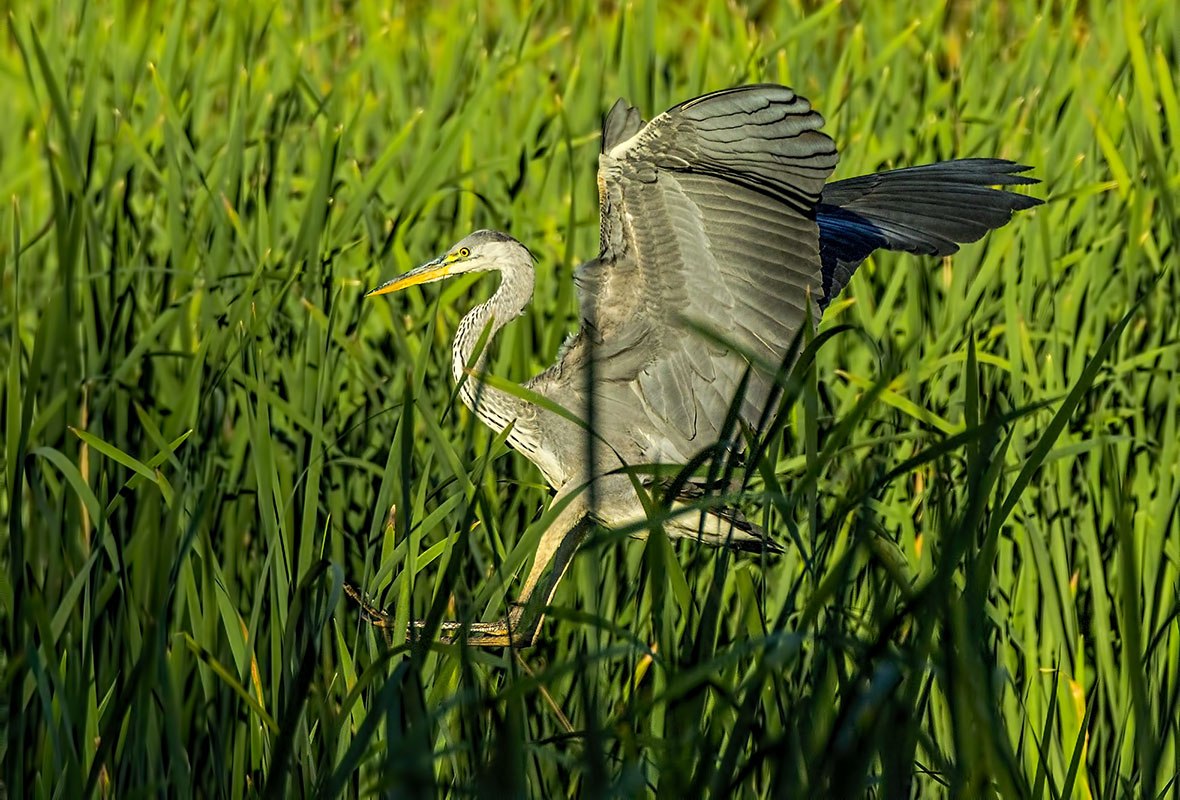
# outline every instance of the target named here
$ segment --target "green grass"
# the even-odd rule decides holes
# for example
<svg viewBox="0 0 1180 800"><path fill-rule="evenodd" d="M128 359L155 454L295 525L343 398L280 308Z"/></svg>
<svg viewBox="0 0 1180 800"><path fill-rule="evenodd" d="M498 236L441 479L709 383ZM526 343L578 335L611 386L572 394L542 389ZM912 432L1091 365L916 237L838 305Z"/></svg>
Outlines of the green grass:
<svg viewBox="0 0 1180 800"><path fill-rule="evenodd" d="M677 6L485 2L444 8L383 3L96 3L38 0L13 5L0 57L0 196L12 201L0 217L3 492L0 496L0 797L398 795L439 790L490 795L1180 797L1180 493L1178 251L1180 7L1173 2L766 3L746 12L720 0ZM825 318L814 369L799 372L742 503L789 551L776 560L595 533L560 588L540 646L518 653L418 647L367 624L342 591L347 580L395 617L495 618L516 593L548 494L535 468L484 430L454 398L448 346L460 316L495 285L477 277L362 303L362 289L427 259L476 226L509 229L540 257L535 303L496 343L492 372L518 382L547 366L576 322L571 269L597 251L596 153L600 115L622 94L650 115L695 93L755 80L783 81L814 101L843 152L837 177L958 156L1002 156L1033 165L1046 203L945 262L888 254L869 260Z"/></svg>

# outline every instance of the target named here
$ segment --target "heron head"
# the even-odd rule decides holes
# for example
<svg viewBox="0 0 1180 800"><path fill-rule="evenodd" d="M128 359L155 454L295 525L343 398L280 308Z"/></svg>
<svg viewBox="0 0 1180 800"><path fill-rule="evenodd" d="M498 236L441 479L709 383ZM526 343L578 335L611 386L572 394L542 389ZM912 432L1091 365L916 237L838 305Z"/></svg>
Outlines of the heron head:
<svg viewBox="0 0 1180 800"><path fill-rule="evenodd" d="M497 231L481 230L472 233L460 240L439 257L415 269L409 271L367 292L366 297L390 293L415 285L428 283L464 273L494 270L503 271L522 264L531 267L531 257L527 248L511 236Z"/></svg>

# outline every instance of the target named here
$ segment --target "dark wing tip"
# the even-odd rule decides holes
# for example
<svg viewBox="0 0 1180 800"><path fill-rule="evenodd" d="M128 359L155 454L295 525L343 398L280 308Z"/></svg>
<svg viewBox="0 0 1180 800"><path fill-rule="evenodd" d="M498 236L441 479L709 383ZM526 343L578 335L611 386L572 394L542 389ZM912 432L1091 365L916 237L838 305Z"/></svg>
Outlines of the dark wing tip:
<svg viewBox="0 0 1180 800"><path fill-rule="evenodd" d="M1024 174L1031 167L998 158L970 158L894 170L835 182L825 186L821 203L817 209L825 290L828 300L838 294L861 262L875 249L899 250L922 255L943 256L957 252L960 244L977 241L985 234L1010 222L1014 213L1044 204L1043 199L997 187L1037 184L1040 180Z"/></svg>

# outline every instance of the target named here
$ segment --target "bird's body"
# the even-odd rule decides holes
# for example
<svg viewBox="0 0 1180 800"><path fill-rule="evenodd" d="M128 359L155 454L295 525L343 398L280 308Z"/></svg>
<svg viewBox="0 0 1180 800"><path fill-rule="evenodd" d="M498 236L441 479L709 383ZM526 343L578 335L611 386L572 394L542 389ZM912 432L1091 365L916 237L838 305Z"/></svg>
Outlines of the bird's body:
<svg viewBox="0 0 1180 800"><path fill-rule="evenodd" d="M562 349L557 362L525 385L549 403L536 405L481 380L487 345L499 329L521 313L533 295L533 265L528 250L508 234L479 230L457 243L446 255L371 292L378 294L468 271L499 270L502 283L492 298L463 317L451 357L462 400L497 432L511 425L507 441L536 464L566 506L547 530L523 593L534 605L547 603L589 519L619 527L644 518L644 508L624 468L659 463L686 464L721 437L736 393L740 420L756 427L773 387L774 368L791 360L799 332L809 319L816 322L862 261L878 247L941 256L1007 222L1013 212L1041 201L990 186L1034 182L1017 174L1026 168L998 159L971 159L900 170L826 184L838 158L833 141L819 130L824 120L786 86L760 85L725 90L682 103L645 124L636 110L619 101L605 119L599 160L600 254L576 271L582 325ZM754 549L775 547L731 509L672 517L663 524L668 534ZM536 610L523 637L508 633L487 643L531 640L541 616ZM531 596L541 581L545 589L540 600Z"/></svg>

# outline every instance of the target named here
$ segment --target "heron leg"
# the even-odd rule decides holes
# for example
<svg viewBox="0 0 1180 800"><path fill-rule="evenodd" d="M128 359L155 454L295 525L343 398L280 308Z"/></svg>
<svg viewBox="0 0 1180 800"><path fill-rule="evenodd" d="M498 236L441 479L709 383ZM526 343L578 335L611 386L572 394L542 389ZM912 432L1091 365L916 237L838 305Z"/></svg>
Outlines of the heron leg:
<svg viewBox="0 0 1180 800"><path fill-rule="evenodd" d="M508 617L507 621L513 630L513 643L522 646L531 646L535 641L544 617L544 608L549 605L564 574L593 523L581 498L574 498L570 505L564 509L542 535L533 563L520 595Z"/></svg>
<svg viewBox="0 0 1180 800"><path fill-rule="evenodd" d="M535 643L544 615L544 609L550 602L575 553L593 524L584 494L567 497L571 492L563 488L555 497L553 505L568 501L544 531L539 542L532 566L519 596L505 618L490 622L465 623L448 621L442 623L441 632L447 641L455 642L465 639L469 645L494 647L499 646L527 647ZM422 620L411 622L412 629L419 630L426 624Z"/></svg>

